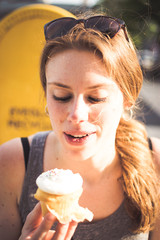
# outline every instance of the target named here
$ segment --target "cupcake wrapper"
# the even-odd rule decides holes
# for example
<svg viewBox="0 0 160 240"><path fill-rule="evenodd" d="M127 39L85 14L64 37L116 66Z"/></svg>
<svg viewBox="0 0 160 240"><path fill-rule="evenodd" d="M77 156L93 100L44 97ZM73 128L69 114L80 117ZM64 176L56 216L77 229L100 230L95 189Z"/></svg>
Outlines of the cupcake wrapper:
<svg viewBox="0 0 160 240"><path fill-rule="evenodd" d="M49 212L45 202L41 201L40 200L41 205L42 215L43 217Z"/></svg>
<svg viewBox="0 0 160 240"><path fill-rule="evenodd" d="M79 198L82 192L82 189L81 189L74 193L66 195L57 195L45 193L39 189L38 189L35 195L34 194L35 198L41 202L42 213L43 217L47 212L51 212L59 221L60 222L64 224L69 222L73 220L77 222L81 222L85 220L86 219L90 222L93 218L93 213L86 208L80 207L78 203Z"/></svg>
<svg viewBox="0 0 160 240"><path fill-rule="evenodd" d="M47 211L51 212L54 216L55 215L57 219L58 219L60 223L65 224L73 220L77 222L83 222L85 219L89 221L92 221L93 217L93 213L89 210L86 208L80 207L77 203L77 206L70 208L70 210L66 208L64 209L51 209L47 203L45 207L49 210Z"/></svg>

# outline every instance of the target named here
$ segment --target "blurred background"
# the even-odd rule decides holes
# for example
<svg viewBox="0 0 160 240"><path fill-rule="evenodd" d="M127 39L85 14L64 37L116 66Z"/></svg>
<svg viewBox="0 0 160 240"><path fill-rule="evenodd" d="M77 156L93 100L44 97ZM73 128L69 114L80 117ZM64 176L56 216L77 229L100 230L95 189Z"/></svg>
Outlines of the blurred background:
<svg viewBox="0 0 160 240"><path fill-rule="evenodd" d="M160 1L154 0L83 0L15 0L0 0L0 23L7 16L15 10L21 7L26 6L32 4L44 4L57 6L67 10L75 15L82 13L86 11L93 10L97 12L97 13L104 12L111 16L115 16L124 20L127 24L128 29L129 33L132 37L136 46L139 59L144 75L144 83L140 95L139 99L140 105L140 110L137 116L138 119L142 121L147 125L147 129L149 136L160 137Z"/></svg>

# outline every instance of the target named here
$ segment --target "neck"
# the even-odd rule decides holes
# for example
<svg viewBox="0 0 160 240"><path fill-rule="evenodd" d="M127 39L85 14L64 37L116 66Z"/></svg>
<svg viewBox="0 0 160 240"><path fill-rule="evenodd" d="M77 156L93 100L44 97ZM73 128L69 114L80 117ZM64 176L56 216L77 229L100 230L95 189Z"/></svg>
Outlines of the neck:
<svg viewBox="0 0 160 240"><path fill-rule="evenodd" d="M119 157L115 149L115 144L111 145L110 143L107 148L107 146L106 145L103 149L99 149L93 156L85 157L80 156L80 154L66 153L65 154L61 152L61 156L58 158L60 159L58 168L59 167L60 168L71 169L75 174L76 172L80 173L84 181L90 183L97 183L103 179L105 177L109 178L115 176L119 175L119 177L121 173L120 161Z"/></svg>

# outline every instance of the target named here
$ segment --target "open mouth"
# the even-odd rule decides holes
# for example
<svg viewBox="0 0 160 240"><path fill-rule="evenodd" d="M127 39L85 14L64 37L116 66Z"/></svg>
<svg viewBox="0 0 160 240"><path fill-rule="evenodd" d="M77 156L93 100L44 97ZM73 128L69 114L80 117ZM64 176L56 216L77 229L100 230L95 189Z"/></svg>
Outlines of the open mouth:
<svg viewBox="0 0 160 240"><path fill-rule="evenodd" d="M89 134L81 135L71 135L69 134L67 135L73 138L83 138L89 136Z"/></svg>
<svg viewBox="0 0 160 240"><path fill-rule="evenodd" d="M67 141L68 142L72 144L83 144L87 142L88 140L89 142L89 140L94 133L79 135L80 134L76 135L73 135L65 133L64 134Z"/></svg>

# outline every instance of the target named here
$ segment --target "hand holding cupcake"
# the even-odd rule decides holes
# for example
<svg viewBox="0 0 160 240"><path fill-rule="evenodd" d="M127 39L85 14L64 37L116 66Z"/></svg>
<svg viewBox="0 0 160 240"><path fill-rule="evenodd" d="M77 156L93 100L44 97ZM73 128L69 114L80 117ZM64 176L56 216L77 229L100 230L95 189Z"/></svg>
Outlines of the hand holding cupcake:
<svg viewBox="0 0 160 240"><path fill-rule="evenodd" d="M93 213L86 208L79 206L78 202L83 190L82 188L83 180L79 173L73 174L71 170L65 170L56 168L43 173L37 178L36 183L38 187L37 191L34 197L41 202L42 212L43 216L48 212L52 213L56 216L60 223L64 224L73 220L77 222L81 222L85 220L91 221L93 218Z"/></svg>

